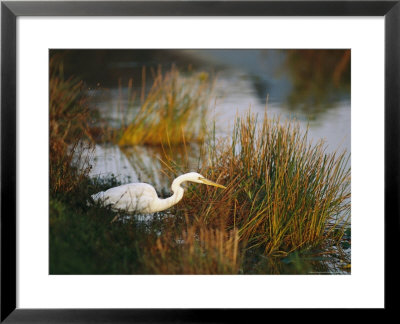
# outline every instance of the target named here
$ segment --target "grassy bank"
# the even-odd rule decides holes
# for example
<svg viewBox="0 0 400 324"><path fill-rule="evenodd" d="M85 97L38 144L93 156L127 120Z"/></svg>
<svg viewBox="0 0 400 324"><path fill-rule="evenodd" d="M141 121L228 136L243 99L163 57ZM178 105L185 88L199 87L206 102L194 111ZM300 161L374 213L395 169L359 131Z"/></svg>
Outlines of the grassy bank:
<svg viewBox="0 0 400 324"><path fill-rule="evenodd" d="M81 188L67 196L50 198L50 274L57 274L308 274L334 272L344 272L348 264L342 261L346 259L339 249L332 251L323 248L299 249L286 255L274 256L268 255L261 249L254 248L250 249L241 241L237 230L226 230L221 227L201 224L178 213L172 217L174 210L169 214L161 213L146 222L133 218L127 220L121 212L119 221L113 221L116 212L99 206L87 206L86 197L92 193L119 184L114 180L110 179L103 181L93 180L82 184Z"/></svg>
<svg viewBox="0 0 400 324"><path fill-rule="evenodd" d="M107 208L87 205L87 198L92 193L117 185L116 179L102 180L97 179L82 181L79 188L62 197L50 197L50 274L234 274L239 272L241 257L238 247L238 237L237 232L226 232L198 226L179 216L168 217L168 215L160 213L150 220L144 221L131 216L128 220L123 212L119 214L120 220L114 221L116 213Z"/></svg>

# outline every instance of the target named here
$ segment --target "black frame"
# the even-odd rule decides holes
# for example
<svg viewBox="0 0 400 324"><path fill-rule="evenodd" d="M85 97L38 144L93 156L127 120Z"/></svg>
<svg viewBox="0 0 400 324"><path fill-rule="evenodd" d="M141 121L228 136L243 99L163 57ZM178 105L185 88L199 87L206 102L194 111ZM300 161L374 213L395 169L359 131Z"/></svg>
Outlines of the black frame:
<svg viewBox="0 0 400 324"><path fill-rule="evenodd" d="M237 318L238 310L205 310L105 309L100 310L76 309L60 309L56 310L44 309L16 309L16 154L16 17L21 16L385 16L385 22L385 309L392 309L396 302L388 297L394 292L398 278L394 267L389 266L389 262L399 254L394 243L389 244L389 239L398 238L400 223L399 182L400 178L399 167L400 145L399 141L400 117L400 0L384 1L150 1L130 1L126 2L98 1L85 2L51 1L17 2L5 1L1 3L1 316L0 321L10 323L46 322L51 323L78 323L95 322L114 323L145 322L230 322ZM261 310L240 310L241 314L256 316Z"/></svg>

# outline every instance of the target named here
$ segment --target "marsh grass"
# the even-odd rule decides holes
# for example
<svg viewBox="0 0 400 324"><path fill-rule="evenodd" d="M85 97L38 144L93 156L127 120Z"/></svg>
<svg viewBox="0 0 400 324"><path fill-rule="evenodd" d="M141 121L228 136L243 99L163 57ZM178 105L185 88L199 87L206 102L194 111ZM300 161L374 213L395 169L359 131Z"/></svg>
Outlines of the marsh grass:
<svg viewBox="0 0 400 324"><path fill-rule="evenodd" d="M327 154L323 142L311 143L295 121L282 122L278 119L268 119L266 114L261 120L249 112L246 117L238 117L230 139L219 140L211 136L211 140L198 149L197 171L210 179L227 186L226 190L202 185L189 185L183 200L165 213L149 222L142 222L121 212L117 216L108 208L98 205L88 206L87 201L91 194L121 184L115 179L92 179L88 177L91 162L90 148L94 131L88 123L90 112L82 82L75 78L64 79L61 65L50 62L50 274L227 274L250 273L304 273L317 270L321 272L330 271L325 264L325 253L337 253L345 238L350 245L349 230L345 228L350 221L350 177L349 156L346 152ZM183 79L175 69L168 74L164 75L159 73L148 95L142 92L143 104L134 121L122 127L127 145L138 143L158 146L161 169L170 184L175 176L192 170L194 161L190 161L190 141L202 141L207 137L205 121L207 114L206 104L200 98L210 90L206 75L198 75L193 79ZM146 161L134 160L145 170ZM308 259L306 263L297 261L305 255ZM160 191L160 196L169 196L169 192ZM179 141L182 145L176 158ZM116 132L110 138L120 138Z"/></svg>
<svg viewBox="0 0 400 324"><path fill-rule="evenodd" d="M207 128L207 120L212 83L208 74L204 72L195 74L191 76L184 76L174 67L164 75L160 68L155 75L153 84L146 96L142 86L142 102L138 112L130 123L123 127L123 131L118 143L120 146L141 145L159 145L163 144L174 145L181 144L185 142L202 142L206 136Z"/></svg>
<svg viewBox="0 0 400 324"><path fill-rule="evenodd" d="M86 178L91 168L90 163L92 145L90 143L91 136L88 123L90 111L89 111L87 98L84 94L82 81L76 78L71 78L65 79L63 73L63 65L55 59L50 59L50 67L49 86L50 90L49 97L49 161L50 185L50 191L54 193L64 193L73 190L82 180Z"/></svg>
<svg viewBox="0 0 400 324"><path fill-rule="evenodd" d="M237 229L241 241L245 241L248 249L262 249L266 255L283 257L296 250L325 245L329 242L334 244L340 240L350 219L350 177L349 156L346 152L327 154L323 141L313 144L308 141L307 132L302 132L298 124L292 121L281 123L279 119L270 120L265 116L261 123L257 123L257 117L249 112L246 117L237 118L231 141L214 142L209 145L209 150L203 160L203 164L199 171L204 176L227 186L226 190L205 186L192 186L182 205L182 212L191 215L201 225L218 227L225 226L226 230Z"/></svg>
<svg viewBox="0 0 400 324"><path fill-rule="evenodd" d="M168 232L164 235L159 237L154 245L144 257L144 263L151 273L162 274L238 274L241 262L241 254L239 248L239 238L237 230L227 231L194 225L189 225L181 232Z"/></svg>

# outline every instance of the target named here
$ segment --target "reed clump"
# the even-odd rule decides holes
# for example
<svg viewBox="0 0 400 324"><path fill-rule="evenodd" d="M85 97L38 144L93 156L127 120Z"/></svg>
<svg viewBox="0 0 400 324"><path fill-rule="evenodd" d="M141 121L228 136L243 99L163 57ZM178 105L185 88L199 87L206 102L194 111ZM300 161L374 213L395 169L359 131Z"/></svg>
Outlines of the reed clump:
<svg viewBox="0 0 400 324"><path fill-rule="evenodd" d="M74 189L88 174L90 170L90 154L91 146L90 141L82 141L85 139L90 139L89 127L88 123L89 115L88 101L82 90L83 82L76 78L71 78L65 79L63 73L63 65L55 59L50 59L50 65L49 88L50 89L49 98L49 159L50 191L53 193L67 193Z"/></svg>
<svg viewBox="0 0 400 324"><path fill-rule="evenodd" d="M307 132L301 132L298 123L291 121L281 123L279 119L269 120L266 114L261 122L257 124L257 116L249 112L246 117L237 118L231 140L217 143L211 143L199 172L205 176L227 186L226 190L204 186L193 186L183 203L183 212L193 215L200 224L219 227L225 225L226 230L237 229L241 241L247 242L247 249L257 248L269 255L282 256L299 249L331 244L340 240L347 224L350 220L350 177L349 156L346 152L327 154L323 141L313 144L307 140Z"/></svg>
<svg viewBox="0 0 400 324"><path fill-rule="evenodd" d="M202 142L206 136L207 130L207 119L209 108L209 104L212 87L212 82L208 74L204 72L188 76L184 76L179 72L177 68L173 67L170 71L164 74L159 70L155 76L153 85L144 99L139 110L130 123L125 127L119 140L119 146L129 146L138 144L145 145L160 145L164 144L173 145L181 144L185 142Z"/></svg>
<svg viewBox="0 0 400 324"><path fill-rule="evenodd" d="M158 238L156 242L144 256L144 263L149 272L157 274L238 274L242 258L239 248L239 236L237 230L227 231L198 226L193 224L187 226L182 232L176 231L172 231L166 232Z"/></svg>

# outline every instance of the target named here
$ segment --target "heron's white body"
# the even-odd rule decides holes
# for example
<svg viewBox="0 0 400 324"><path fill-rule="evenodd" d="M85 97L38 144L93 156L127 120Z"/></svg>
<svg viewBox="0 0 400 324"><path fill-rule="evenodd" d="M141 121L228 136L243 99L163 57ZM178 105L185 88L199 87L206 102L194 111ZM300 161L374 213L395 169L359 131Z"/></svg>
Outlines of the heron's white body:
<svg viewBox="0 0 400 324"><path fill-rule="evenodd" d="M99 202L106 206L111 206L112 209L119 210L123 210L128 212L149 213L153 213L164 210L178 203L183 198L184 190L180 185L184 182L188 181L211 185L223 188L225 187L209 180L197 173L191 172L177 177L173 182L171 186L173 193L171 197L164 199L160 199L152 186L146 183L132 183L108 189L108 190L97 193L91 196L94 201Z"/></svg>

